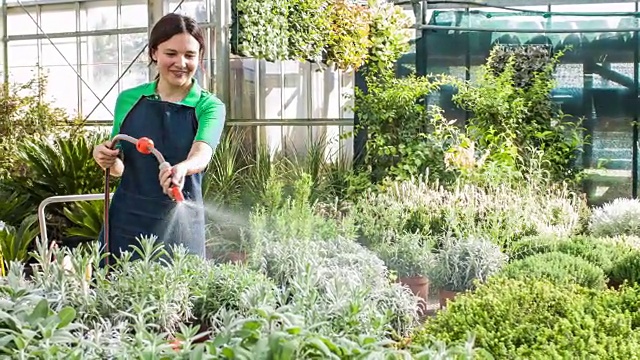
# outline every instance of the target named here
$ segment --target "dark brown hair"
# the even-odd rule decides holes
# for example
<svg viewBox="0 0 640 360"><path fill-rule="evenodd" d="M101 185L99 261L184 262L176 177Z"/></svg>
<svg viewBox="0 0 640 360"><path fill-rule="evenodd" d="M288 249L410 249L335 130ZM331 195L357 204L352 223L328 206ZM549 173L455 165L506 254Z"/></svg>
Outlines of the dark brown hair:
<svg viewBox="0 0 640 360"><path fill-rule="evenodd" d="M174 36L179 34L186 33L194 37L200 46L199 55L202 62L205 50L205 40L202 31L198 25L196 20L188 16L172 13L170 13L162 17L153 27L149 36L149 45L148 43L149 56L151 64L156 63L153 59L153 52L157 50L158 46L162 43L170 39Z"/></svg>

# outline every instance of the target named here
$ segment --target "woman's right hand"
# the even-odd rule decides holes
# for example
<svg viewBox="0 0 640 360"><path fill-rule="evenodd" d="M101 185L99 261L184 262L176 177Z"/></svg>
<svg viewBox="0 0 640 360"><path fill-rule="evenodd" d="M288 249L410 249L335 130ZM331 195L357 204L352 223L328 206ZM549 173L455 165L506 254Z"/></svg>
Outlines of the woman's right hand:
<svg viewBox="0 0 640 360"><path fill-rule="evenodd" d="M112 141L109 140L95 147L93 151L93 156L96 161L103 169L107 169L112 167L115 163L120 150L115 149L111 149L112 145Z"/></svg>

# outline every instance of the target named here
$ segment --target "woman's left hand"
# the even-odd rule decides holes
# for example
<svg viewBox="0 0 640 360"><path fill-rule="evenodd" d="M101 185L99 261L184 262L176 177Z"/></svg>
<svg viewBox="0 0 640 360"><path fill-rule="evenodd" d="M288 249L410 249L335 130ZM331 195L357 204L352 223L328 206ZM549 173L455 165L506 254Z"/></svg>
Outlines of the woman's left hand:
<svg viewBox="0 0 640 360"><path fill-rule="evenodd" d="M160 171L159 176L160 183L163 189L163 192L169 196L173 196L169 189L173 186L175 186L182 190L187 172L186 168L180 164L178 164L171 167L166 168Z"/></svg>

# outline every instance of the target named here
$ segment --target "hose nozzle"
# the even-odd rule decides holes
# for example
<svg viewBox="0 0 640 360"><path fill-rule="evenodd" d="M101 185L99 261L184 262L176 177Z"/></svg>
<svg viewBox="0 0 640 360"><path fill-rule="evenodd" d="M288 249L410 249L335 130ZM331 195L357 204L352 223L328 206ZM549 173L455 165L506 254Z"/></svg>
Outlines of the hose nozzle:
<svg viewBox="0 0 640 360"><path fill-rule="evenodd" d="M170 188L172 195L176 202L182 202L185 200L182 192L178 187L174 186Z"/></svg>
<svg viewBox="0 0 640 360"><path fill-rule="evenodd" d="M183 194L181 190L177 186L173 186L169 189L170 191L172 196L176 202L183 202L185 199ZM166 162L161 163L159 168L162 170L171 166L168 162L164 161Z"/></svg>

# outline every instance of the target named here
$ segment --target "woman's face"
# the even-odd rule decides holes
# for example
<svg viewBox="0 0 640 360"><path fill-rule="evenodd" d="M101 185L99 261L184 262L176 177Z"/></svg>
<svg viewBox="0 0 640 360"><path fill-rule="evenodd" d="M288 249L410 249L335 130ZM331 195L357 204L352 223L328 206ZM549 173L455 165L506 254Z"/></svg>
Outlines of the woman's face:
<svg viewBox="0 0 640 360"><path fill-rule="evenodd" d="M184 33L175 35L168 40L160 44L153 54L153 58L156 62L158 72L161 78L174 86L180 87L190 84L200 61L199 54L200 50L200 46L198 42L194 37L187 33Z"/></svg>

